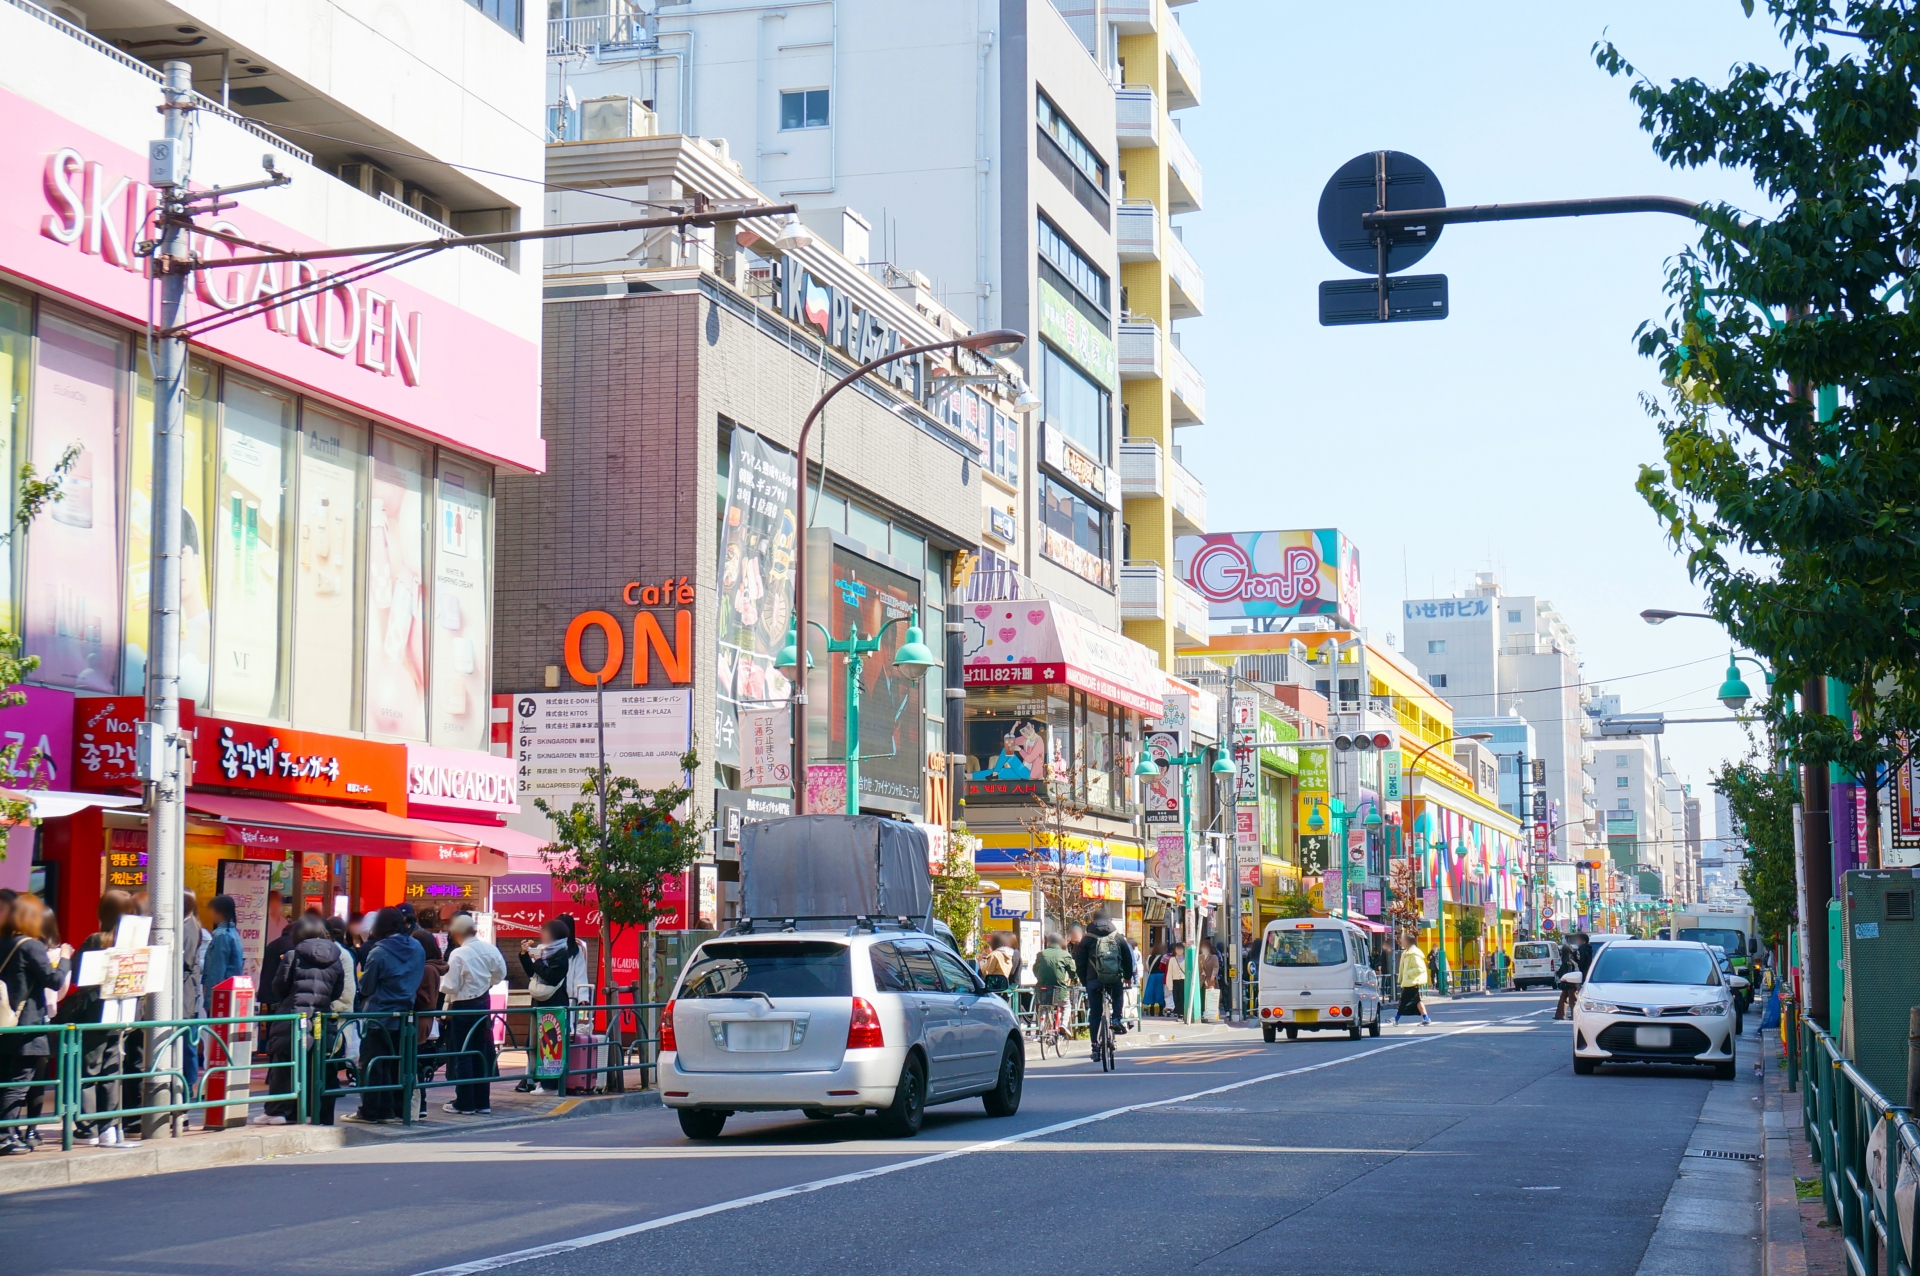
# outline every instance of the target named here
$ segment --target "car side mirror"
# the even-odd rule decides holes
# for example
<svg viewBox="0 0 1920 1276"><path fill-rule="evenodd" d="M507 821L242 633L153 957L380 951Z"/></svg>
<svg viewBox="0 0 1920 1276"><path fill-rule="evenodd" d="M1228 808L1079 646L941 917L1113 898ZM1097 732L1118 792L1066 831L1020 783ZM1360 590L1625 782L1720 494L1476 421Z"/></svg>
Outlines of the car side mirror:
<svg viewBox="0 0 1920 1276"><path fill-rule="evenodd" d="M1737 976L1729 976L1726 981L1729 987L1736 989L1744 989L1750 987L1750 982L1745 978Z"/></svg>

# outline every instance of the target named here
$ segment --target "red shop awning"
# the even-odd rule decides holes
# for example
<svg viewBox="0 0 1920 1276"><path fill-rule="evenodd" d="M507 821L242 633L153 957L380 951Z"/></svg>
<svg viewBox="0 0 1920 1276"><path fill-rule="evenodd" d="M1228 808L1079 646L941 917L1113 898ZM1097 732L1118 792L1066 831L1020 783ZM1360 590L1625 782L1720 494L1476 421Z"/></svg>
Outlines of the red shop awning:
<svg viewBox="0 0 1920 1276"><path fill-rule="evenodd" d="M227 844L253 849L375 856L474 869L490 876L507 872L506 856L473 837L444 826L374 810L232 796L189 793L186 808L197 817L221 825Z"/></svg>

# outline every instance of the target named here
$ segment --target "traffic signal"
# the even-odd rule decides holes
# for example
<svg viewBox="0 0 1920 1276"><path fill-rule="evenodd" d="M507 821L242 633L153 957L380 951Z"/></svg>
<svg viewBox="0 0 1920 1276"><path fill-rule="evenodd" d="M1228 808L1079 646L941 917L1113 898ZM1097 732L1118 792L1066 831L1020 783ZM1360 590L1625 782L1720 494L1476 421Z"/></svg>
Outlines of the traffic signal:
<svg viewBox="0 0 1920 1276"><path fill-rule="evenodd" d="M1398 746L1394 733L1386 731L1360 732L1338 734L1334 737L1333 744L1335 749L1342 752L1356 751L1360 752L1392 750Z"/></svg>

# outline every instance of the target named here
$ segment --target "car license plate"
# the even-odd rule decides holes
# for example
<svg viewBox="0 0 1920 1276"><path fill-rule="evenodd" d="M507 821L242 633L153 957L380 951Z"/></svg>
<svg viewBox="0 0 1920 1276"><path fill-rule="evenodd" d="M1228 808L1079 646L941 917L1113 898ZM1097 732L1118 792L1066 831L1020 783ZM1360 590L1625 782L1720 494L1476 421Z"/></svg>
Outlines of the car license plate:
<svg viewBox="0 0 1920 1276"><path fill-rule="evenodd" d="M791 1025L788 1020L752 1022L729 1022L726 1031L727 1049L732 1052L774 1052L786 1049L791 1041Z"/></svg>
<svg viewBox="0 0 1920 1276"><path fill-rule="evenodd" d="M1635 1029L1634 1039L1636 1046L1645 1049L1667 1049L1672 1047L1672 1028L1663 1026L1642 1026Z"/></svg>
<svg viewBox="0 0 1920 1276"><path fill-rule="evenodd" d="M1304 1023L1310 1023L1317 1022L1319 1012L1315 1009L1298 1009L1293 1012L1293 1016L1296 1021Z"/></svg>

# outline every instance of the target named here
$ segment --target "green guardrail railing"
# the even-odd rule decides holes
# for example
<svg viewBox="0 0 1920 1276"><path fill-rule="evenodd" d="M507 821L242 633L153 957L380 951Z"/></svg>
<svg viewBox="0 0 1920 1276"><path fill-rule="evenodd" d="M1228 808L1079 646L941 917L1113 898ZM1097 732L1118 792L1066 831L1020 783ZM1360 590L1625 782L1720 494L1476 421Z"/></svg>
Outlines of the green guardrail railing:
<svg viewBox="0 0 1920 1276"><path fill-rule="evenodd" d="M1812 1155L1818 1167L1828 1225L1837 1228L1844 1243L1851 1276L1914 1276L1912 1241L1907 1235L1894 1200L1902 1164L1920 1173L1920 1127L1906 1107L1892 1104L1861 1075L1828 1034L1808 1020L1800 1023L1799 1075L1805 1132ZM1878 1166L1878 1184L1869 1157L1876 1126L1884 1126L1884 1158Z"/></svg>
<svg viewBox="0 0 1920 1276"><path fill-rule="evenodd" d="M46 1040L45 1062L30 1080L0 1086L0 1090L25 1092L20 1115L0 1117L0 1140L58 1123L62 1148L134 1118L177 1124L196 1111L271 1103L283 1105L289 1123L331 1123L338 1098L375 1095L366 1107L380 1118L411 1125L431 1091L516 1081L564 1093L622 1090L634 1079L644 1088L657 1068L660 1002L617 1001L594 1005L341 1014L311 1013L100 1024L53 1024L0 1028L0 1041ZM500 1054L524 1049L526 1067L503 1072ZM495 1046L495 1024L503 1024L505 1041Z"/></svg>

